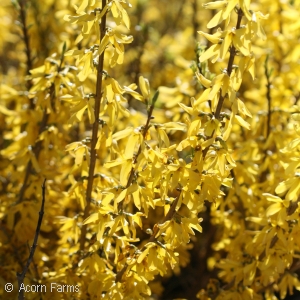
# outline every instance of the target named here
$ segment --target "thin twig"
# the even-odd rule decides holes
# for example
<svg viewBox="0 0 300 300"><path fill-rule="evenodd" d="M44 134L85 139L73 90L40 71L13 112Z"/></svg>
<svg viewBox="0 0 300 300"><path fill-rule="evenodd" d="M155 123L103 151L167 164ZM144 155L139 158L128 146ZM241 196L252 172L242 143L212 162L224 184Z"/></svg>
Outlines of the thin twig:
<svg viewBox="0 0 300 300"><path fill-rule="evenodd" d="M29 35L28 30L27 22L26 7L25 9L26 4L26 0L19 0L18 3L19 3L20 11L20 18L23 36L24 44L25 42L25 46L26 60L27 58L26 65L27 68L26 73L29 75L33 67L32 64L32 56L31 52ZM28 81L27 82L27 88L29 91L32 86L32 81L30 80ZM30 104L30 109L34 109L34 104L33 99L31 99Z"/></svg>
<svg viewBox="0 0 300 300"><path fill-rule="evenodd" d="M230 77L231 74L233 69L234 59L237 53L235 47L232 45L230 48L230 55L227 66L227 75ZM220 96L215 113L214 114L215 119L218 120L220 116L221 111L226 95L222 96L222 94L220 94ZM240 29L241 25L241 21L243 16L243 13L242 9L239 9L237 14L238 14L237 22L236 26L236 30ZM209 149L209 147L206 147L203 151L203 160L204 160L206 156ZM213 132L209 138L212 138L214 134L215 131L213 131Z"/></svg>
<svg viewBox="0 0 300 300"><path fill-rule="evenodd" d="M39 279L40 279L40 276L38 271L38 267L34 260L35 259L32 259L32 263L35 273L36 278ZM30 254L31 249L29 244L27 240L27 247L29 251Z"/></svg>
<svg viewBox="0 0 300 300"><path fill-rule="evenodd" d="M50 52L50 43L48 42L51 31L50 23L45 23L45 12L44 14L41 8L42 6L43 8L43 2L41 1L31 1L33 0L30 1L33 12L33 16L35 21L36 29L38 33L34 38L39 39L39 53L38 58L42 57L44 58L49 56ZM53 2L53 3L48 9L47 13L49 16L54 14L53 13L54 7L55 6L55 2Z"/></svg>
<svg viewBox="0 0 300 300"><path fill-rule="evenodd" d="M26 167L25 176L24 178L22 187L20 191L19 196L17 203L21 203L23 200L25 192L29 185L28 182L31 172L32 174L32 169L33 165L30 159ZM38 135L40 135L45 129L47 125L49 117L49 115L47 112L47 108L45 108L44 111L42 120L40 126ZM42 149L42 141L38 141L33 147L32 151L38 161L38 158ZM53 83L50 88L50 92L51 102L52 102L55 96L55 88Z"/></svg>
<svg viewBox="0 0 300 300"><path fill-rule="evenodd" d="M148 131L150 127L150 121L151 121L154 108L156 100L157 100L159 94L158 90L153 97L150 108L149 107L147 120L143 130L143 140L145 140ZM140 144L138 151L133 160L133 166L130 172L126 187L127 188L130 186L133 180L135 172L135 166L137 162L138 158L141 153L142 149L142 147ZM178 202L179 197L177 197L174 201L170 209L164 219L159 223L162 224L168 220L172 219L173 215L174 215L176 206ZM125 262L125 264L121 271L117 273L116 277L115 282L120 282L124 273L126 270L128 265ZM152 242L156 240L157 238L155 237L157 233L159 228L155 225L155 229L148 242ZM123 202L120 202L118 208L120 211L123 207Z"/></svg>
<svg viewBox="0 0 300 300"><path fill-rule="evenodd" d="M19 203L23 201L24 196L25 192L29 185L28 182L30 175L32 172L32 163L30 159L26 167L25 174L22 187L20 191L19 196L17 203ZM48 123L48 122L50 115L47 111L47 108L45 107L39 129L38 136L44 131ZM42 142L40 139L33 147L32 151L37 160L38 160L40 153L42 149ZM55 90L55 85L53 82L49 89L50 98L51 106L53 106L53 103L56 95ZM64 61L64 56L66 48L65 49L65 44L64 44L61 55L60 62L59 67L58 65L57 73L58 73L62 70L62 66Z"/></svg>
<svg viewBox="0 0 300 300"><path fill-rule="evenodd" d="M19 293L18 296L18 300L23 300L24 298L24 289L21 288L24 283L24 279L30 265L33 260L33 258L37 245L38 237L40 233L40 230L44 213L45 195L46 186L45 188L46 179L45 179L42 185L42 199L41 208L39 213L39 217L35 233L33 244L30 250L30 253L26 264L21 274L17 272L18 288Z"/></svg>
<svg viewBox="0 0 300 300"><path fill-rule="evenodd" d="M176 207L180 196L178 196L173 202L167 214L164 218L160 223L161 224L165 223L167 221L172 219L176 211ZM227 70L228 76L231 74L235 55L236 55L236 50L234 46L231 46L230 53L230 58L229 58ZM221 109L225 98L221 95L218 103L216 111L215 116L218 119L220 115ZM123 268L122 268L120 272L117 273L116 277L115 282L120 282L128 266L125 262L125 264ZM154 230L154 231L149 240L149 242L154 242L157 240L156 235L160 227L156 226L155 225ZM240 8L238 12L238 17L236 29L239 29L241 25L241 21L243 16L243 12ZM203 159L204 159L207 153L209 147L207 147L203 152ZM213 132L212 135L213 137Z"/></svg>
<svg viewBox="0 0 300 300"><path fill-rule="evenodd" d="M271 114L272 116L271 107L271 84L272 86L270 79L270 72L268 68L268 61L269 57L268 55L265 61L264 68L265 74L267 81L266 87L267 89L266 97L268 102L268 109L267 124L266 139L269 137L271 125Z"/></svg>
<svg viewBox="0 0 300 300"><path fill-rule="evenodd" d="M192 19L193 35L194 40L197 40L197 36L198 32L197 34L198 26L197 17L198 7L198 3L197 1L199 0L194 0L192 5L193 11Z"/></svg>
<svg viewBox="0 0 300 300"><path fill-rule="evenodd" d="M183 7L185 3L185 1L181 1L177 12L176 16L164 24L167 24L161 32L161 37L162 37L168 33L171 30L175 28L177 28L177 23L182 19Z"/></svg>
<svg viewBox="0 0 300 300"><path fill-rule="evenodd" d="M142 62L142 57L144 53L145 49L145 45L149 38L149 25L147 24L142 24L143 19L143 14L145 10L145 3L138 1L136 8L136 19L137 17L136 24L137 24L136 29L136 37L134 37L133 41L130 45L128 49L136 49L137 52L136 59L131 62L133 63L129 64L129 65L126 73L130 76L133 77L133 83L137 84L138 86L138 79L140 74ZM128 104L131 108L132 104L132 100L135 98L134 97L130 95L128 95ZM131 75L134 74L134 76ZM140 26L141 23L142 25Z"/></svg>
<svg viewBox="0 0 300 300"><path fill-rule="evenodd" d="M150 127L150 121L154 118L152 117L155 104L155 103L157 100L159 93L157 90L153 97L150 108L148 110L148 115L146 123L143 129L143 135L142 133L143 139L142 143L145 141L147 133ZM132 166L129 177L127 182L126 187L127 188L132 184L134 177L135 173L135 169L138 158L142 151L142 145L139 145L139 148L137 152L134 156L132 163L133 166ZM121 201L118 206L118 211L122 210L123 206L123 201Z"/></svg>
<svg viewBox="0 0 300 300"><path fill-rule="evenodd" d="M96 145L98 137L99 121L98 123L99 118L101 101L102 97L102 80L104 64L104 58L105 50L100 54L97 69L96 93L95 100L95 109L94 113L95 117L95 121L92 128L92 134L90 160L89 172L89 176L86 194L86 204L83 217L84 221L88 217L90 209L93 184L94 177L94 173L96 162ZM106 30L106 12L101 19L101 24L99 25L100 29L100 40L104 37ZM84 247L86 236L87 227L83 226L81 231L80 242L80 250L84 251ZM106 7L106 0L102 0L102 8Z"/></svg>

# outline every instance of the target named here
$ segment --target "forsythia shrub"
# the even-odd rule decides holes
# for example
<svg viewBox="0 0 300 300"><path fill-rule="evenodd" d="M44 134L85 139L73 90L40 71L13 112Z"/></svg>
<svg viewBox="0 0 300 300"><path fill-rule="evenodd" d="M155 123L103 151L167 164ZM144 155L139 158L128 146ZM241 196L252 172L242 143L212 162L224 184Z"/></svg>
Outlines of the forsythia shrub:
<svg viewBox="0 0 300 300"><path fill-rule="evenodd" d="M125 0L2 0L0 8L0 69L0 158L0 299L141 299L169 299L236 300L282 299L300 289L300 227L299 223L300 183L300 109L299 56L300 0L273 1L227 0L207 2L201 0L179 1L133 0L131 4ZM193 270L192 286L182 284L185 270ZM176 281L181 288L169 288L171 281ZM20 286L20 275L25 269L26 276ZM29 256L30 262L28 272L25 266ZM7 283L12 283L12 290L7 290Z"/></svg>

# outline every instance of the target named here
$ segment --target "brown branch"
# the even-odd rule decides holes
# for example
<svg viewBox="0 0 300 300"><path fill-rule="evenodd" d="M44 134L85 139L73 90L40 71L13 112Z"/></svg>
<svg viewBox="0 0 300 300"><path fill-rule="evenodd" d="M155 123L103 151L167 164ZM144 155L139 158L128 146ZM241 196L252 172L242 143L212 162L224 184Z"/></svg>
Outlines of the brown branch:
<svg viewBox="0 0 300 300"><path fill-rule="evenodd" d="M156 91L156 92L153 97L152 100L150 108L148 110L148 115L146 123L143 129L143 142L146 138L147 133L150 127L150 122L153 118L152 116L155 104L159 95L159 91ZM132 164L133 164L132 168L131 169L129 177L127 182L126 187L127 189L132 183L134 178L135 172L135 168L138 158L142 151L142 147L140 144L138 151L134 156ZM123 206L123 202L121 201L118 206L118 211L122 210Z"/></svg>
<svg viewBox="0 0 300 300"><path fill-rule="evenodd" d="M163 224L167 221L172 219L176 211L176 207L180 196L178 196L174 201L171 206L167 214L164 218L159 224ZM235 55L236 55L236 50L234 46L231 46L230 53L230 58L229 58L227 70L228 76L231 74ZM216 111L215 116L218 119L220 115L221 109L225 98L221 95L218 103ZM117 273L116 277L115 282L120 282L128 266L125 262L124 266L121 270L121 271ZM154 226L154 231L149 240L149 242L154 242L157 240L156 235L159 229L158 225ZM238 18L237 22L236 29L239 29L241 25L241 21L243 16L243 13L241 9L239 9L238 14ZM203 159L204 159L207 153L209 147L208 147L204 149L203 154ZM211 137L212 137L214 133L212 133Z"/></svg>
<svg viewBox="0 0 300 300"><path fill-rule="evenodd" d="M96 163L96 145L98 137L99 121L98 123L99 118L101 101L102 97L102 81L104 65L104 58L105 50L99 55L99 59L97 69L96 93L95 100L95 109L94 113L95 117L95 121L92 128L92 132L91 149L90 158L89 175L86 194L86 204L83 217L84 221L88 217L90 209L92 194L94 176L94 172ZM101 19L101 24L99 25L100 29L100 39L104 38L106 31L106 12ZM87 229L84 225L82 228L80 239L80 250L84 251L85 240ZM106 0L102 0L102 8L106 7Z"/></svg>
<svg viewBox="0 0 300 300"><path fill-rule="evenodd" d="M42 185L42 199L41 208L39 213L39 217L35 233L33 244L30 250L30 253L26 264L21 274L17 272L18 288L19 293L18 294L18 300L23 300L24 298L24 291L25 290L20 287L24 284L24 279L30 265L33 260L33 258L37 245L38 237L40 233L40 230L44 213L45 195L45 187L46 179L45 179Z"/></svg>
<svg viewBox="0 0 300 300"><path fill-rule="evenodd" d="M267 80L266 88L267 86L267 91L266 96L268 103L268 109L267 124L266 139L269 137L271 125L271 113L272 115L271 108L271 85L270 76L270 72L268 68L268 57L269 59L268 55L265 61L264 68L265 75Z"/></svg>
<svg viewBox="0 0 300 300"><path fill-rule="evenodd" d="M193 37L196 41L197 37L197 36L198 32L197 34L198 25L199 25L197 21L198 4L197 0L193 0L192 6L193 8L192 23L193 33Z"/></svg>
<svg viewBox="0 0 300 300"><path fill-rule="evenodd" d="M33 67L32 64L32 57L30 45L30 40L28 30L27 22L26 7L25 9L26 4L26 0L18 0L18 2L20 9L20 18L23 36L24 44L25 42L25 46L26 60L27 58L26 64L27 68L26 73L29 75ZM32 86L32 82L31 80L27 82L27 88L29 91ZM33 99L31 99L30 104L30 109L34 109L34 104Z"/></svg>
<svg viewBox="0 0 300 300"><path fill-rule="evenodd" d="M38 280L40 279L40 276L38 271L38 267L34 260L34 259L33 257L32 262L33 268L35 272L35 275ZM29 244L27 240L27 247L30 255L30 253L31 249Z"/></svg>
<svg viewBox="0 0 300 300"><path fill-rule="evenodd" d="M186 1L180 1L180 4L177 12L175 17L173 18L169 18L168 22L165 22L166 26L162 29L161 34L160 36L162 37L168 33L171 29L173 29L177 28L177 24L182 18L183 9L185 2Z"/></svg>
<svg viewBox="0 0 300 300"><path fill-rule="evenodd" d="M232 45L230 48L230 55L227 66L227 75L230 77L231 74L233 69L234 59L235 57L237 52L234 46ZM215 119L219 120L221 111L226 95L222 96L222 94L221 94L218 102L216 110L214 114ZM237 22L236 26L236 30L240 29L241 25L241 21L243 16L243 13L241 9L239 9L237 14L238 14ZM204 160L210 147L206 147L203 151L203 160ZM213 137L215 131L213 131L213 132L209 138L209 139Z"/></svg>
<svg viewBox="0 0 300 300"><path fill-rule="evenodd" d="M140 73L142 64L142 60L141 60L145 50L145 45L149 38L149 24L142 24L143 18L143 14L145 10L145 4L139 1L136 5L136 21L135 36L132 43L130 44L129 49L135 49L137 52L136 59L131 62L128 66L127 71L126 70L127 75L133 78L133 82L138 85L138 80ZM128 94L128 105L134 107L132 104L134 97ZM131 75L134 74L134 76Z"/></svg>
<svg viewBox="0 0 300 300"><path fill-rule="evenodd" d="M154 96L150 107L148 111L148 115L146 123L143 129L143 140L147 139L146 138L147 133L150 127L150 122L153 118L152 116L156 100L157 100L159 93L158 91L157 91ZM127 183L126 188L128 188L132 182L133 177L135 168L133 167L132 167L129 178ZM135 165L137 162L138 158L141 153L142 149L141 144L137 152L133 159L133 164Z"/></svg>
<svg viewBox="0 0 300 300"><path fill-rule="evenodd" d="M30 175L32 171L32 164L30 159L26 167L25 176L24 178L22 187L19 194L19 198L17 202L18 203L22 202L24 197L25 192L28 186L29 186L28 182ZM47 107L45 107L43 114L42 120L40 124L38 135L40 135L45 129L47 125L50 116L47 112ZM42 141L38 141L33 147L33 153L38 161L39 156L42 149ZM53 82L51 86L49 89L50 98L51 106L52 106L56 95L55 92L55 86ZM64 43L61 56L60 63L57 70L58 74L62 69L62 67L64 60L64 56L66 48L66 44Z"/></svg>
<svg viewBox="0 0 300 300"><path fill-rule="evenodd" d="M19 196L17 203L19 203L23 201L24 196L25 192L29 185L28 182L30 175L32 171L32 164L30 159L29 161L26 168L26 169L22 187L20 191ZM47 108L45 108L44 111L42 120L40 124L39 131L38 135L40 135L45 129L47 125L49 117L49 115L47 112ZM38 141L33 147L33 153L35 156L37 160L42 149L42 141ZM55 97L55 88L53 83L50 89L50 93L51 101L52 103Z"/></svg>
<svg viewBox="0 0 300 300"><path fill-rule="evenodd" d="M45 58L49 56L50 54L50 46L52 49L51 43L47 42L48 38L51 33L51 30L50 23L45 23L45 14L41 8L42 6L43 8L43 2L41 1L33 1L31 0L30 3L33 11L33 15L36 27L37 33L34 38L39 40L39 56L35 55L35 58ZM50 7L49 5L49 9L47 12L48 15L52 15L55 4L55 1Z"/></svg>

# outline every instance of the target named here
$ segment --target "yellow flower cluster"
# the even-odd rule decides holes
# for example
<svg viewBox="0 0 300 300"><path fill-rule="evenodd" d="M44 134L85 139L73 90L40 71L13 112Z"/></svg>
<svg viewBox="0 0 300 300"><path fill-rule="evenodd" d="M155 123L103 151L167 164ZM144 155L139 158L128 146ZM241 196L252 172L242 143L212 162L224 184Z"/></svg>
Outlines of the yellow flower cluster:
<svg viewBox="0 0 300 300"><path fill-rule="evenodd" d="M298 0L284 1L224 0L205 3L201 0L176 1L167 7L159 0L133 0L132 5L126 0L47 0L41 5L38 1L4 0L0 12L0 23L3 29L0 39L0 133L1 153L0 168L0 281L17 283L15 272L22 270L28 255L27 241L32 242L36 230L42 182L47 179L45 211L35 255L25 279L25 284L44 284L48 291L29 295L31 299L132 299L177 298L183 296L163 293L162 282L180 274L182 267L190 268L191 255L195 255L196 286L191 296L187 289L185 298L197 297L202 300L239 299L243 300L282 299L300 288L298 277L300 267L299 210L300 196L299 123L300 119L299 50L300 4ZM53 291L49 287L53 283L79 287L76 293ZM4 297L17 296L17 290L9 295L0 287ZM202 41L193 49L195 39ZM2 59L7 51L8 64Z"/></svg>

